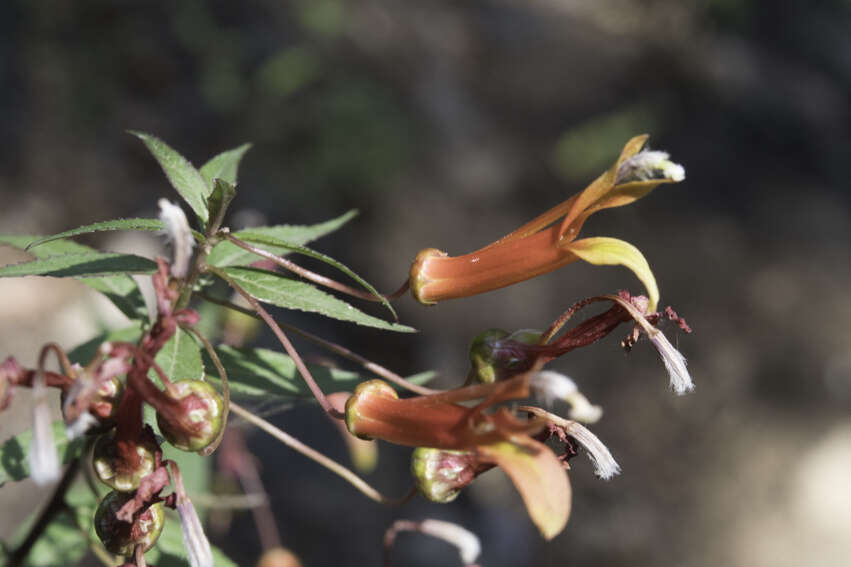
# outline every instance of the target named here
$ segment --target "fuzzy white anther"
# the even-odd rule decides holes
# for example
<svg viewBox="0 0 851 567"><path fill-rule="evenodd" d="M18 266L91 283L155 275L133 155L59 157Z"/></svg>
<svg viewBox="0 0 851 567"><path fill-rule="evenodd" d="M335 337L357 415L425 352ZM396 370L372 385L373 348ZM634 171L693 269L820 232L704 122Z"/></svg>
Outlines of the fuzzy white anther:
<svg viewBox="0 0 851 567"><path fill-rule="evenodd" d="M195 242L185 214L179 206L163 198L158 201L160 209L160 219L163 223L168 241L172 243L174 254L174 260L171 267L171 272L173 276L180 279L185 278L188 273L192 252Z"/></svg>
<svg viewBox="0 0 851 567"><path fill-rule="evenodd" d="M580 392L574 381L567 376L554 371L544 370L535 374L530 381L530 387L535 397L540 399L546 404L550 406L555 399L566 401L571 407L568 415L571 419L585 423L595 423L602 417L603 411L601 407L590 403L588 399Z"/></svg>
<svg viewBox="0 0 851 567"><path fill-rule="evenodd" d="M670 161L668 152L658 151L643 150L623 162L619 168L615 185L631 182L661 179L679 182L685 180L685 171L682 165Z"/></svg>
<svg viewBox="0 0 851 567"><path fill-rule="evenodd" d="M603 480L607 480L620 473L620 468L607 447L601 442L599 438L588 429L579 423L574 421L569 423L565 428L565 432L580 443L587 452L595 468L595 474Z"/></svg>

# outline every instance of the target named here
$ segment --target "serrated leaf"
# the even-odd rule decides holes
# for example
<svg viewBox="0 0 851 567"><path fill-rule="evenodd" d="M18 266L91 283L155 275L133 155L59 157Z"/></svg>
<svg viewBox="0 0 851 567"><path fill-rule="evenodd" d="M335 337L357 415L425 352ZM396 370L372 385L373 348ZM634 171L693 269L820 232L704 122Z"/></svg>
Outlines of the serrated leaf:
<svg viewBox="0 0 851 567"><path fill-rule="evenodd" d="M258 227L248 230L235 232L234 236L241 239L244 232L261 235L281 240L291 244L303 245L339 229L347 222L357 215L357 210L351 210L337 218L321 223L310 225L282 225L267 227ZM241 266L247 266L259 260L257 256L227 241L223 241L216 245L208 256L207 261L209 265L220 267ZM276 248L272 247L267 250L280 255L285 255L290 252L290 248Z"/></svg>
<svg viewBox="0 0 851 567"><path fill-rule="evenodd" d="M84 277L107 276L132 273L139 273L150 274L155 272L157 268L156 264L149 259L129 254L94 252L75 254L64 254L0 267L0 277L42 276L55 277Z"/></svg>
<svg viewBox="0 0 851 567"><path fill-rule="evenodd" d="M129 275L123 274L96 278L83 278L81 281L88 286L104 294L126 315L132 319L147 319L148 311L144 298L136 283ZM39 259L43 259L60 254L93 252L93 248L68 240L51 240L27 252ZM24 251L29 244L41 238L37 236L22 236L0 235L0 244L4 244Z"/></svg>
<svg viewBox="0 0 851 567"><path fill-rule="evenodd" d="M0 446L0 487L8 481L19 481L29 477L30 473L28 454L32 437L32 432L28 430L8 440ZM70 441L66 438L64 421L59 420L52 424L53 436L61 464L66 464L81 454L85 440L80 438Z"/></svg>
<svg viewBox="0 0 851 567"><path fill-rule="evenodd" d="M240 231L239 238L258 247L271 252L271 249L288 249L293 252L313 258L332 266L349 276L377 298L381 300L381 302L392 314L397 319L397 314L387 299L378 292L373 286L342 263L323 254L301 245L290 243L280 239L247 230L248 231Z"/></svg>
<svg viewBox="0 0 851 567"><path fill-rule="evenodd" d="M142 132L130 131L130 133L140 138L160 165L173 187L189 205L203 223L207 223L208 217L206 202L211 190L201 175L190 162L164 142L154 136Z"/></svg>
<svg viewBox="0 0 851 567"><path fill-rule="evenodd" d="M278 351L260 348L241 349L224 345L215 349L227 373L231 396L256 401L265 401L274 398L278 401L297 398L313 398L311 393L290 357ZM328 392L353 390L356 385L368 378L355 372L307 364L308 368L322 390ZM407 378L414 384L424 384L434 376L435 372L423 372ZM215 368L205 351L204 355L206 365L213 373ZM220 379L210 375L207 379L216 385L220 385Z"/></svg>
<svg viewBox="0 0 851 567"><path fill-rule="evenodd" d="M187 332L178 328L174 336L164 345L155 358L156 363L160 366L170 380L177 381L188 379L202 379L204 375L204 366L202 362L200 349L194 338ZM152 369L148 374L158 385L160 382L157 373Z"/></svg>
<svg viewBox="0 0 851 567"><path fill-rule="evenodd" d="M413 328L396 323L391 323L365 313L351 305L305 282L289 278L273 272L249 268L225 268L224 272L249 294L256 299L276 306L321 314L325 316L366 326L387 330L402 332L416 332Z"/></svg>
<svg viewBox="0 0 851 567"><path fill-rule="evenodd" d="M164 229L161 221L157 219L129 218L131 219L118 219L93 223L65 231L35 240L26 247L26 251L31 251L31 249L51 241L86 234L98 232L126 230L159 231Z"/></svg>
<svg viewBox="0 0 851 567"><path fill-rule="evenodd" d="M213 179L219 178L228 182L233 185L236 185L239 164L243 156L252 146L249 142L236 148L221 153L212 158L200 168L199 172L209 187L213 188Z"/></svg>

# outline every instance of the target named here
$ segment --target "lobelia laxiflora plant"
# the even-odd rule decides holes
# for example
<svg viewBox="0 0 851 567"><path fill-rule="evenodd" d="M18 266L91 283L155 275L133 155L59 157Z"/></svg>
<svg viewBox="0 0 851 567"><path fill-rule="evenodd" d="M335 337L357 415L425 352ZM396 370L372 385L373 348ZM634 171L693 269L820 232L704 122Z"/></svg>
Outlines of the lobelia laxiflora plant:
<svg viewBox="0 0 851 567"><path fill-rule="evenodd" d="M616 163L583 191L496 242L474 253L454 258L430 248L420 253L399 291L384 295L347 267L305 245L344 226L354 212L311 226L280 225L232 231L224 224L236 192L237 170L248 144L220 154L197 169L160 139L136 132L196 218L192 229L181 207L161 198L159 219L123 219L94 223L47 237L0 235L0 243L30 252L34 260L0 268L0 277L37 276L76 278L111 300L131 321L126 328L108 332L68 352L55 343L46 343L32 369L10 356L0 366L0 411L13 403L16 388L32 388L32 429L0 446L0 483L28 478L55 489L46 507L19 542L2 550L7 565L21 565L57 529L80 544L61 558L63 565L75 561L89 548L107 563L122 555L124 564L140 566L173 555L195 567L234 564L208 541L192 499L207 496L209 486L184 474L217 449L233 414L338 475L375 502L397 506L418 492L434 502L450 502L477 477L496 467L505 472L523 497L529 516L547 540L564 530L571 508L568 459L582 450L590 456L597 476L608 480L620 470L607 447L581 423L594 423L602 414L568 377L544 368L552 360L597 341L625 323L633 326L623 344L628 349L644 334L659 351L677 394L693 388L684 360L656 326L667 318L689 333L688 325L670 308L657 313L658 287L643 255L632 245L608 237L576 238L587 217L600 210L632 203L660 184L681 181L685 172L663 152L643 150L646 135L630 139ZM277 319L264 305L304 311L364 326L363 332L415 330L398 322L390 302L410 290L424 304L490 291L548 272L577 260L629 267L645 285L648 296L602 295L579 301L542 332L487 330L473 340L466 383L444 391L423 386L430 372L406 378L345 348ZM404 498L388 498L350 470L251 412L239 403L314 401L343 433L357 470L378 466L374 439L412 447L412 492ZM276 557L298 558L283 548L258 480L242 445L232 432L219 455L220 468L238 476L257 512L263 566ZM170 241L172 260L98 251L70 240L76 235L115 230L162 231ZM396 532L412 531L443 538L457 546L462 563L473 566L482 547L473 534L449 523L428 519L393 523L385 537L385 564L389 564ZM307 365L289 340L292 333L355 364L360 373ZM269 327L285 352L237 346L253 335L257 320ZM308 270L290 258L293 254L311 258L345 274L356 286ZM611 302L610 309L561 332L574 314L595 302ZM383 304L393 320L380 319L353 306L340 295ZM132 274L151 276L156 301L150 314ZM524 400L531 397L550 405L558 399L570 404L569 420ZM60 390L62 420L52 424L47 400L52 390ZM89 465L102 486L74 484ZM70 522L61 513L70 506L91 512ZM57 368L47 368L50 357L57 359Z"/></svg>

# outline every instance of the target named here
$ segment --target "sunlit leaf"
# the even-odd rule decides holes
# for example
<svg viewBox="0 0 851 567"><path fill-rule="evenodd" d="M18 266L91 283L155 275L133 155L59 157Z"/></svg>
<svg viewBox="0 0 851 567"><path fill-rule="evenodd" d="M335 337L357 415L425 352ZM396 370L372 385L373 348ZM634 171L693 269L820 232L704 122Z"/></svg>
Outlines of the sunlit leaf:
<svg viewBox="0 0 851 567"><path fill-rule="evenodd" d="M199 173L210 188L213 188L213 179L218 178L224 180L233 185L236 185L239 164L243 156L252 146L249 142L236 148L221 153L211 159L200 168Z"/></svg>
<svg viewBox="0 0 851 567"><path fill-rule="evenodd" d="M391 323L365 313L345 302L305 282L297 280L269 271L247 268L226 268L224 272L249 294L260 301L281 307L316 313L333 318L375 328L403 332L416 332L413 328L395 323Z"/></svg>
<svg viewBox="0 0 851 567"><path fill-rule="evenodd" d="M34 240L27 246L26 250L30 252L34 248L51 241L90 233L101 232L126 230L147 231L159 231L163 230L163 225L161 221L157 219L132 218L128 219L118 219L93 223Z"/></svg>
<svg viewBox="0 0 851 567"><path fill-rule="evenodd" d="M84 277L107 276L131 273L139 273L150 274L155 272L157 267L155 263L149 259L129 254L93 252L76 254L64 254L0 267L0 277L42 276L57 277Z"/></svg>
<svg viewBox="0 0 851 567"><path fill-rule="evenodd" d="M210 216L210 228L207 230L218 230L222 223L227 210L230 204L236 195L235 185L227 180L216 178L213 182L213 190L208 200L208 205Z"/></svg>
<svg viewBox="0 0 851 567"><path fill-rule="evenodd" d="M336 218L322 223L311 225L283 225L251 228L245 231L238 231L233 234L238 238L242 238L243 233L261 235L281 240L293 245L303 245L339 229L347 222L357 215L357 211L352 210ZM220 267L239 266L247 266L259 260L257 256L224 240L213 248L207 259L207 264ZM267 247L268 251L281 255L285 255L291 252L290 248L283 248Z"/></svg>
<svg viewBox="0 0 851 567"><path fill-rule="evenodd" d="M659 298L659 292L654 275L642 253L634 246L622 240L606 237L595 237L578 240L570 243L564 247L583 260L595 265L623 265L632 271L644 285L648 293L650 303L648 308L651 312L656 310Z"/></svg>
<svg viewBox="0 0 851 567"><path fill-rule="evenodd" d="M496 464L509 476L523 499L530 517L546 540L552 539L564 529L570 513L571 503L571 490L566 471L551 450L541 443L528 438L477 447L476 452L478 457L484 461Z"/></svg>
<svg viewBox="0 0 851 567"><path fill-rule="evenodd" d="M293 252L313 258L332 266L344 273L361 285L375 297L380 299L382 304L396 317L395 311L387 300L370 284L364 279L342 263L332 258L301 245L290 243L278 238L252 232L249 230L245 231L241 231L239 238L260 248L271 252L274 249L288 249Z"/></svg>
<svg viewBox="0 0 851 567"><path fill-rule="evenodd" d="M206 202L211 190L200 173L194 167L190 162L160 139L146 133L131 131L130 133L138 137L142 140L161 167L172 185L189 205L204 224L208 221L208 214Z"/></svg>
<svg viewBox="0 0 851 567"><path fill-rule="evenodd" d="M143 296L136 283L131 277L125 274L93 278L83 278L81 281L88 286L104 294L126 315L132 319L147 319L148 311ZM53 240L42 244L27 252L39 259L44 259L57 255L73 253L85 253L94 252L93 248L68 240ZM37 236L18 236L0 235L0 244L4 244L24 251L29 244L41 238Z"/></svg>

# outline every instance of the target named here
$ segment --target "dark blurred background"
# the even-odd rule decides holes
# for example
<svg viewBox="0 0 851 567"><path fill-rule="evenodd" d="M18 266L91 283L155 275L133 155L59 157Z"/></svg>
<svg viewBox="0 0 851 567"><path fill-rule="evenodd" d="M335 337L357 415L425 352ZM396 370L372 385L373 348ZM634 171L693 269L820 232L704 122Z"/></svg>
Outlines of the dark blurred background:
<svg viewBox="0 0 851 567"><path fill-rule="evenodd" d="M341 232L316 243L316 248L345 262L384 290L396 289L419 249L433 246L457 255L483 246L580 189L609 165L629 136L645 132L687 169L686 183L662 187L646 200L593 217L583 234L621 237L643 249L660 282L663 305L671 304L696 330L675 340L690 362L697 390L681 399L668 392L662 364L646 342L625 357L615 336L556 362L606 414L593 428L617 458L624 472L609 483L596 480L584 456L573 465L574 509L567 529L550 544L540 540L514 490L499 471L483 476L451 506L417 501L398 509L380 508L325 471L258 433L248 433L249 446L260 457L283 540L308 565L379 565L383 530L396 518L438 517L458 522L481 536L485 567L517 565L840 566L851 557L851 280L848 172L851 159L851 4L846 0L790 1L542 0L513 1L327 0L213 2L55 1L0 3L0 233L49 233L108 218L153 215L158 197L175 197L155 162L127 128L155 133L197 163L248 140L255 144L242 163L237 209L270 223L314 223L356 207L362 214ZM405 374L434 368L448 387L467 374L466 342L483 328L543 328L578 298L625 288L640 293L640 284L624 269L573 265L551 275L482 296L423 308L407 297L397 302L401 318L422 333L399 336L297 314L292 320ZM39 343L51 338L73 346L117 318L72 281L2 281L0 350L32 361ZM275 423L342 460L346 453L332 428L313 406L279 414ZM240 514L210 537L242 565L252 565L260 550L250 515ZM425 537L401 536L394 554L397 566L456 565L450 547ZM406 491L408 450L382 446L381 468L368 479L392 495ZM14 530L17 506L32 510L44 497L21 484L13 497L5 489L1 536ZM154 250L155 240L136 236L87 241L115 249ZM5 421L0 437L25 426ZM3 263L21 258L3 249Z"/></svg>

